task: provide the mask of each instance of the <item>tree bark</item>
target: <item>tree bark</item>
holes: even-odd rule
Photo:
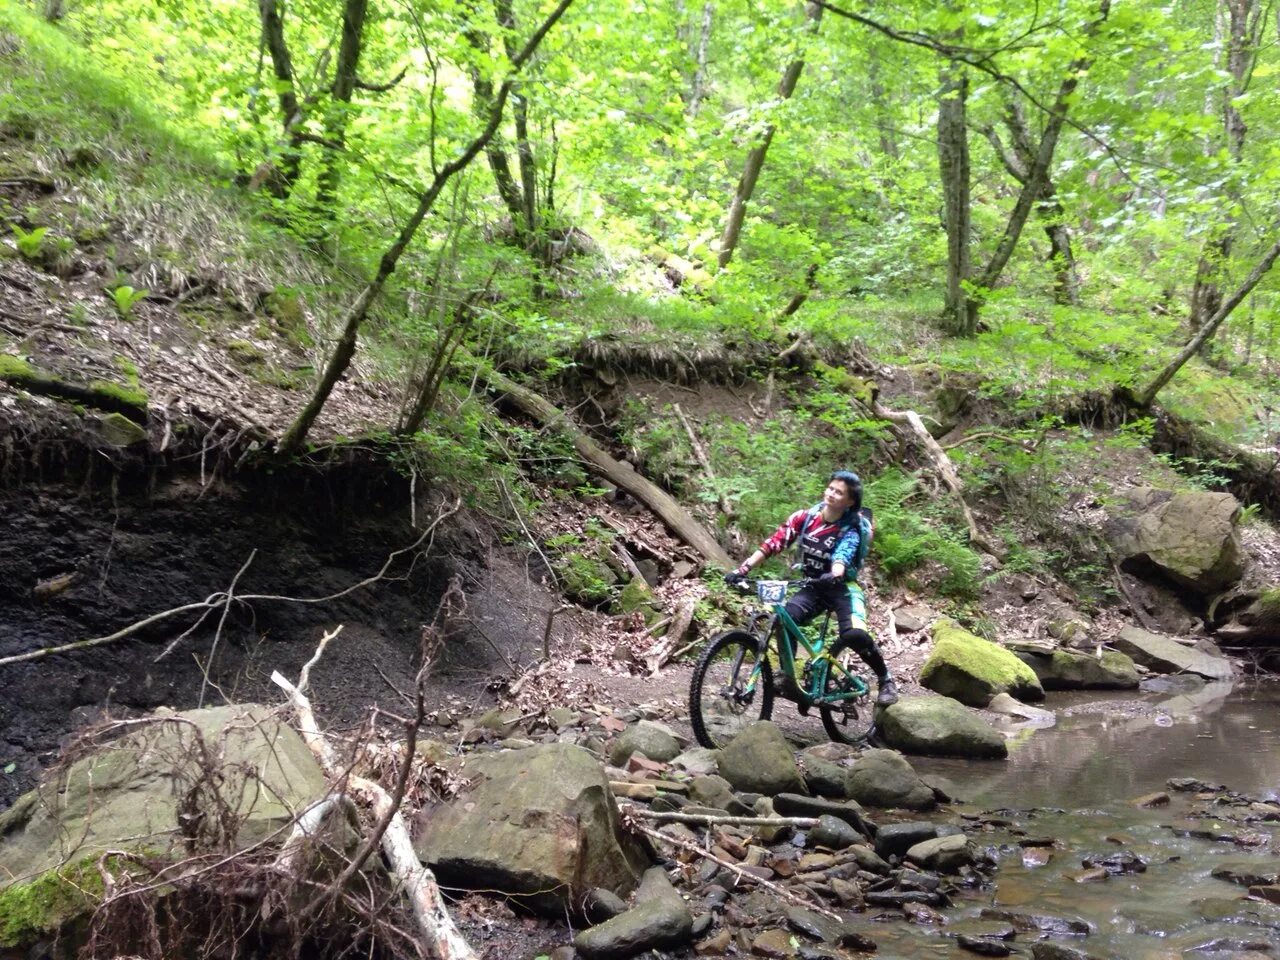
[[[1229,78],[1222,90],[1222,140],[1233,168],[1238,167],[1242,157],[1247,128],[1236,102],[1246,92],[1262,29],[1262,5],[1253,0],[1220,0],[1227,14],[1227,45],[1226,68]],[[1229,214],[1205,243],[1198,265],[1189,304],[1190,339],[1195,339],[1221,307],[1223,301],[1222,280],[1234,246],[1236,226],[1234,214]],[[1232,201],[1238,201],[1238,190],[1232,187],[1227,192]],[[1210,342],[1201,340],[1202,347]]]
[[[347,369],[356,349],[358,332],[371,307],[445,186],[453,176],[465,169],[496,133],[506,101],[514,84],[514,76],[534,53],[546,34],[574,1],[561,0],[512,61],[512,74],[500,87],[491,107],[485,128],[457,157],[438,171],[429,187],[421,194],[417,206],[393,243],[382,255],[377,273],[344,314],[341,325],[342,331],[315,391],[307,404],[279,441],[276,452],[283,457],[296,455],[337,382]]]
[[[342,16],[341,40],[325,125],[325,137],[334,147],[325,153],[322,167],[318,176],[316,202],[321,211],[330,216],[340,178],[339,153],[345,145],[349,106],[358,81],[358,66],[363,44],[363,33],[367,10],[368,0],[346,0]]]
[[[645,505],[667,525],[677,537],[697,551],[707,561],[725,569],[733,566],[731,559],[710,534],[675,499],[634,470],[620,463],[574,425],[564,413],[540,395],[498,373],[477,360],[478,374],[497,392],[504,396],[523,413],[547,427],[559,431],[566,437],[589,468]]]
[[[280,180],[286,196],[300,175],[301,162],[301,140],[296,136],[304,114],[297,96],[294,65],[284,32],[282,15],[277,0],[258,0],[263,41],[270,56],[277,88],[282,126],[286,143],[280,165]]]
[[[691,117],[696,117],[705,96],[706,86],[708,51],[714,11],[712,3],[706,2],[703,7],[698,43],[695,54],[695,66],[686,113]]]
[[[56,23],[64,17],[66,12],[66,7],[65,0],[46,0],[44,11],[44,16],[47,21],[51,23]]]
[[[1218,310],[1203,326],[1195,338],[1188,342],[1179,355],[1159,373],[1149,386],[1135,397],[1135,402],[1142,407],[1149,407],[1159,392],[1188,360],[1200,350],[1232,312],[1249,294],[1271,268],[1280,254],[1280,240],[1277,240],[1259,261],[1246,279],[1221,305]]]
[[[771,142],[776,130],[776,124],[768,122],[757,145],[749,152],[739,181],[729,208],[719,245],[718,265],[722,270],[731,260],[739,241],[747,206],[753,194]],[[784,73],[777,90],[778,98],[782,100],[790,99],[805,64],[801,56],[791,63]],[[807,20],[806,31],[811,34],[817,32],[824,8],[812,0],[807,0],[803,9]]]
[[[944,202],[944,226],[947,237],[947,282],[942,325],[954,336],[971,336],[977,331],[977,304],[970,296],[968,286],[971,274],[970,234],[970,161],[966,122],[968,80],[964,65],[949,60],[942,69],[937,126],[937,147]]]

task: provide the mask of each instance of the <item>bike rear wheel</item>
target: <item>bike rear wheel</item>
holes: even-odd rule
[[[874,699],[868,690],[859,696],[847,698],[832,704],[819,703],[819,712],[824,727],[831,740],[847,744],[859,744],[865,742],[874,731],[875,709]],[[840,639],[832,647],[830,656],[833,663],[829,664],[823,691],[824,696],[852,692],[855,688],[850,676],[857,673],[861,659],[849,641]]]
[[[772,670],[755,635],[741,630],[733,630],[719,635],[710,642],[697,661],[690,684],[689,702],[691,723],[698,743],[712,750],[723,747],[751,722],[771,717],[773,697]]]

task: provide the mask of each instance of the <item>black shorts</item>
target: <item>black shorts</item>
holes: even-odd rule
[[[820,614],[829,610],[835,612],[839,629],[837,635],[842,635],[853,629],[867,630],[865,597],[861,588],[855,581],[843,584],[835,583],[829,585],[811,584],[800,589],[785,605],[786,611],[798,625],[804,625]]]

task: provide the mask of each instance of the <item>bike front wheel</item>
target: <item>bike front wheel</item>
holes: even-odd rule
[[[740,629],[719,635],[711,641],[699,657],[691,679],[689,701],[691,722],[698,744],[714,750],[723,747],[751,722],[771,717],[773,695],[771,667],[755,635]]]
[[[863,682],[863,692],[854,696],[845,696],[834,703],[818,703],[822,723],[830,739],[837,742],[856,745],[865,742],[874,731],[875,701]],[[840,639],[832,646],[823,692],[823,697],[853,694],[859,687],[854,683],[861,659],[849,641]]]

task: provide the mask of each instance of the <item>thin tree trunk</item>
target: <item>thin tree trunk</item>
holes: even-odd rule
[[[570,6],[574,0],[561,1],[530,38],[517,56],[512,59],[512,74],[500,87],[490,109],[486,126],[461,154],[438,171],[432,183],[419,197],[418,205],[392,244],[381,257],[377,273],[344,314],[341,333],[318,386],[303,410],[280,439],[276,450],[280,456],[292,456],[298,453],[307,435],[340,377],[345,373],[355,352],[359,329],[376,299],[426,216],[430,212],[444,187],[453,176],[465,169],[496,133],[508,97],[515,82],[515,75],[534,53],[546,34]]]
[[[1149,407],[1158,393],[1173,377],[1178,371],[1214,334],[1218,328],[1253,289],[1274,264],[1280,253],[1280,240],[1277,240],[1254,268],[1244,282],[1222,304],[1217,311],[1203,326],[1195,338],[1188,343],[1173,361],[1162,370],[1147,388],[1137,395],[1135,401],[1139,406]]]
[[[511,217],[516,239],[522,247],[527,245],[527,239],[523,232],[523,203],[519,187],[513,175],[502,135],[497,132],[485,148],[486,158],[494,178],[499,197]],[[494,97],[493,81],[478,67],[471,69],[474,108],[478,116],[485,117],[489,115]],[[491,40],[490,36],[482,30],[477,29],[466,32],[465,36],[469,44],[479,53],[487,53]],[[479,13],[473,10],[473,16]]]
[[[899,160],[899,149],[895,138],[892,114],[888,101],[887,94],[881,75],[881,63],[879,53],[874,44],[868,48],[868,69],[867,78],[874,107],[875,123],[879,133],[879,145],[883,154],[893,160]]]
[[[772,139],[776,131],[776,124],[769,122],[756,146],[749,152],[738,184],[731,202],[721,237],[717,265],[722,269],[731,261],[739,240],[747,206],[753,194]],[[789,99],[793,93],[804,64],[803,58],[798,58],[788,66],[778,86],[778,97],[783,100]],[[818,29],[824,8],[811,0],[806,0],[804,8],[807,32],[814,33]]]
[[[976,331],[977,309],[967,290],[971,273],[970,250],[970,163],[966,121],[968,79],[964,66],[949,60],[941,71],[941,86],[938,113],[938,137],[937,146],[944,203],[944,225],[947,237],[947,283],[942,325],[953,335],[970,336]]]
[[[263,40],[270,56],[277,89],[283,132],[287,142],[280,165],[280,180],[287,195],[299,176],[301,164],[301,144],[297,132],[303,118],[301,105],[297,97],[294,64],[284,35],[283,20],[277,0],[258,0]]]
[[[1085,55],[1077,58],[1068,65],[1067,73],[1061,83],[1033,161],[1027,172],[1027,180],[1011,213],[1004,233],[977,285],[983,291],[991,289],[998,280],[1013,252],[1033,205],[1040,199],[1048,181],[1048,171],[1072,96],[1082,76],[1092,63],[1092,56]],[[1091,36],[1109,17],[1110,0],[1102,0],[1099,6],[1099,16],[1086,29],[1086,36]]]
[[[327,112],[325,138],[333,147],[325,153],[323,164],[318,177],[316,203],[323,213],[330,214],[340,178],[340,158],[338,154],[345,145],[349,106],[357,83],[359,59],[362,51],[363,30],[367,11],[368,0],[346,0],[343,10],[341,40],[329,107]]]
[[[65,16],[66,10],[65,0],[46,0],[44,11],[44,17],[49,22],[54,23],[60,20]]]
[[[690,117],[696,117],[705,96],[708,52],[713,16],[713,4],[707,1],[703,6],[699,40],[695,55],[695,65],[687,111]]]
[[[1263,24],[1257,0],[1221,0],[1218,15],[1220,19],[1224,8],[1227,15],[1227,42],[1226,67],[1229,79],[1222,90],[1223,141],[1233,168],[1240,164],[1247,128],[1236,103],[1246,90]],[[1221,308],[1223,295],[1221,283],[1234,246],[1236,226],[1235,216],[1230,214],[1207,241],[1198,264],[1189,305],[1190,339],[1196,339],[1200,331]],[[1233,186],[1226,192],[1233,201],[1238,199],[1238,190]]]

